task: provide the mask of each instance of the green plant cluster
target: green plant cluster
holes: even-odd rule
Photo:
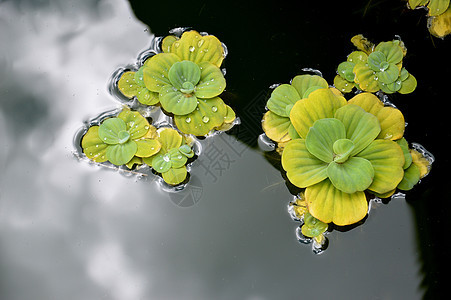
[[[117,82],[117,88],[126,98],[135,99],[145,107],[150,106],[172,117],[173,124],[165,124],[156,129],[140,112],[131,110],[127,105],[116,116],[111,116],[88,128],[81,141],[81,146],[85,155],[90,159],[98,163],[109,162],[117,166],[125,165],[130,169],[143,165],[149,166],[170,185],[177,185],[186,181],[188,177],[187,165],[195,158],[193,146],[197,136],[205,136],[213,131],[230,129],[234,124],[236,116],[232,108],[219,97],[226,87],[226,82],[220,67],[225,56],[224,47],[218,39],[211,35],[201,35],[196,30],[186,31],[179,37],[170,34],[161,41],[161,51],[148,59],[136,70],[123,72]]]
[[[232,108],[224,103],[220,97],[226,86],[226,81],[220,67],[225,56],[224,49],[221,42],[213,35],[201,35],[196,31],[192,30],[184,32],[180,38],[172,35],[165,37],[162,42],[162,52],[155,55],[146,60],[138,70],[124,72],[118,81],[118,88],[124,96],[131,98],[135,97],[141,104],[161,107],[163,112],[173,117],[175,126],[183,133],[198,136],[204,136],[214,130],[224,130],[230,128],[236,117]]]
[[[334,82],[335,87],[344,93],[350,93],[354,87],[361,91],[372,92],[376,92],[380,90],[388,95],[397,92],[401,94],[405,94],[413,92],[417,86],[417,82],[414,76],[407,71],[403,64],[403,60],[407,51],[403,43],[399,40],[384,42],[375,45],[370,42],[361,35],[356,35],[351,40],[358,50],[351,53],[346,60],[338,65],[337,72]]]

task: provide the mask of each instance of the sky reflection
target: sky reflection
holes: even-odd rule
[[[240,144],[234,145],[244,150],[240,156],[234,155],[234,163],[216,179],[199,166],[208,162],[205,156],[193,165],[196,178],[202,185],[202,197],[196,205],[181,208],[152,178],[127,177],[115,171],[98,167],[77,159],[73,154],[73,136],[86,120],[119,105],[107,91],[108,79],[117,68],[134,62],[138,54],[150,43],[151,35],[143,24],[136,20],[126,1],[0,1],[0,40],[5,41],[0,48],[0,165],[2,172],[0,183],[0,299],[243,299],[280,299],[298,296],[341,299],[361,299],[367,296],[415,299],[421,296],[412,217],[404,200],[392,201],[388,207],[382,205],[372,212],[365,225],[345,234],[336,232],[330,236],[332,246],[325,254],[315,258],[309,248],[297,244],[294,233],[296,224],[290,220],[285,207],[291,197],[278,171],[268,164],[263,155]],[[234,143],[235,138],[225,135],[213,142],[224,150]],[[325,288],[318,288],[317,283],[323,283]]]

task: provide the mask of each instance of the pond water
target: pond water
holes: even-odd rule
[[[450,39],[440,40],[429,36],[423,12],[406,10],[404,1],[384,1],[327,8],[319,4],[272,7],[223,4],[181,5],[171,9],[172,3],[120,0],[46,1],[9,0],[0,2],[0,157],[0,299],[250,299],[416,299],[437,297],[442,287],[441,273],[447,247],[444,242],[449,221],[449,191],[444,189],[446,172],[449,162],[442,144],[451,137],[443,105],[451,70],[449,62]],[[411,193],[384,203],[375,203],[364,224],[346,232],[333,231],[329,236],[329,248],[320,255],[313,254],[311,247],[298,243],[295,233],[298,224],[289,217],[287,206],[292,197],[279,171],[256,145],[261,132],[260,121],[272,84],[287,82],[305,67],[321,70],[328,81],[332,81],[336,67],[352,49],[349,39],[358,32],[375,41],[388,40],[399,34],[408,47],[408,69],[417,77],[419,85],[413,94],[390,99],[404,112],[408,124],[408,141],[421,143],[437,157],[432,172]],[[229,53],[225,61],[227,85],[225,96],[242,121],[228,134],[221,134],[202,141],[203,154],[193,164],[190,181],[183,191],[174,194],[163,190],[155,176],[142,176],[95,165],[78,158],[74,137],[86,121],[106,111],[120,107],[120,103],[108,92],[109,80],[116,69],[135,62],[139,53],[149,46],[154,36],[162,36],[177,26],[187,26],[216,35],[227,45]]]

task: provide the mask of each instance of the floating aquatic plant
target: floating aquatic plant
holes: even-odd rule
[[[224,74],[220,67],[226,54],[225,47],[215,36],[204,34],[191,30],[178,35],[170,35],[161,40],[161,44],[142,53],[136,67],[115,73],[119,76],[113,81],[114,87],[110,90],[117,91],[128,99],[136,99],[140,104],[128,101],[121,112],[104,119],[88,128],[81,139],[82,150],[86,157],[98,163],[109,162],[117,166],[125,165],[130,169],[147,165],[163,178],[168,185],[178,185],[186,181],[188,177],[187,165],[193,161],[195,153],[192,148],[196,140],[195,136],[205,136],[214,131],[224,131],[230,129],[236,122],[235,112],[219,97],[226,87]],[[152,124],[138,111],[132,111],[138,107],[142,113],[160,111],[167,115],[166,121]]]
[[[334,79],[334,84],[341,92],[346,93],[351,92],[354,87],[360,90],[368,92],[376,92],[380,90],[387,94],[398,92],[398,93],[405,94],[413,92],[416,88],[417,82],[414,76],[407,71],[403,64],[403,59],[407,52],[403,43],[399,40],[384,42],[374,45],[361,35],[356,35],[350,40],[359,50],[353,52],[348,56],[346,61],[339,64],[337,70],[338,73]]]
[[[267,137],[277,143],[277,149],[281,156],[281,166],[289,182],[302,191],[289,206],[293,218],[302,222],[297,236],[304,242],[313,241],[314,252],[321,252],[327,242],[325,237],[330,224],[337,226],[345,226],[360,223],[368,213],[370,199],[387,198],[395,194],[397,190],[404,191],[410,190],[429,172],[433,159],[415,146],[408,143],[404,137],[406,124],[403,114],[386,100],[382,101],[374,94],[367,92],[360,92],[348,101],[338,89],[328,86],[327,81],[317,75],[301,75],[295,77],[290,84],[283,84],[274,89],[266,105],[268,110],[263,116],[262,127]],[[341,76],[346,77],[351,81],[356,75],[353,70],[362,61],[374,68],[384,69],[377,75],[387,81],[398,75],[388,69],[398,69],[403,56],[393,45],[400,46],[396,43],[382,44],[378,47],[370,46],[365,40],[361,40],[360,49],[366,49],[369,55],[362,51],[352,53],[346,65],[340,67]]]
[[[162,42],[162,52],[155,55],[146,60],[136,72],[130,71],[123,73],[118,82],[119,90],[127,97],[136,97],[139,102],[146,105],[155,105],[159,104],[164,111],[174,117],[174,122],[178,129],[184,133],[199,136],[203,136],[216,129],[220,130],[235,121],[235,114],[231,107],[227,106],[219,96],[225,89],[226,83],[223,73],[220,67],[225,56],[225,51],[223,45],[214,35],[202,35],[193,30],[184,32],[180,38],[173,35],[165,37]]]
[[[411,9],[421,8],[423,7],[427,9],[428,23],[428,28],[431,34],[437,37],[442,38],[451,33],[451,7],[450,0],[408,0],[408,7]]]

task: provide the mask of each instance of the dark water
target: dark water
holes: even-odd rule
[[[437,299],[444,285],[443,268],[449,248],[446,244],[450,213],[450,192],[447,188],[449,161],[447,142],[450,138],[448,115],[450,64],[449,60],[450,38],[443,40],[430,37],[423,11],[408,11],[403,1],[365,1],[331,4],[317,2],[290,4],[272,2],[268,5],[240,3],[189,3],[110,0],[56,1],[0,1],[0,211],[0,299],[370,299]],[[286,206],[292,198],[280,173],[255,145],[261,131],[260,122],[271,84],[287,82],[307,66],[320,70],[328,81],[332,82],[336,67],[353,49],[349,39],[359,32],[376,42],[401,37],[408,49],[406,68],[418,79],[418,89],[411,95],[392,95],[390,99],[402,110],[408,123],[406,136],[409,141],[420,143],[436,156],[432,171],[407,197],[375,205],[363,225],[346,232],[333,231],[329,236],[330,244],[325,253],[315,257],[309,246],[299,244],[295,237],[296,223],[290,220]],[[243,123],[231,132],[203,141],[203,155],[194,163],[189,186],[181,193],[173,194],[163,191],[151,175],[139,177],[93,165],[74,156],[73,138],[85,121],[119,105],[107,91],[109,78],[117,68],[135,62],[137,55],[149,45],[153,36],[166,35],[169,29],[185,25],[216,35],[228,46],[229,54],[225,60],[227,87],[224,97],[236,110]]]

